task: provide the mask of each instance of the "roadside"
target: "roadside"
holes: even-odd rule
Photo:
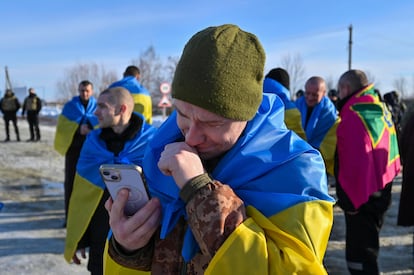
[[[23,142],[0,142],[0,202],[4,203],[4,207],[0,211],[0,274],[21,274],[44,275],[89,274],[86,270],[86,259],[81,266],[66,263],[62,256],[64,246],[65,230],[62,225],[64,219],[63,198],[64,158],[53,150],[54,129],[53,120],[42,121],[41,130],[42,142],[24,142],[28,137],[28,127],[26,121],[19,119],[19,126]],[[412,256],[413,227],[396,227],[396,220],[402,179],[398,176],[393,187],[393,200],[391,208],[386,214],[385,223],[381,232],[381,248],[379,258],[381,274],[414,274],[413,255]],[[324,262],[329,274],[337,275],[348,274],[344,257],[345,238],[344,219],[341,209],[334,207],[334,224]],[[0,118],[0,141],[4,139],[4,122]],[[334,188],[330,187],[331,196],[335,194]],[[15,140],[13,131],[11,137]]]
[[[42,120],[40,142],[24,142],[30,137],[26,120],[18,120],[22,142],[15,142],[14,130],[11,131],[11,142],[0,142],[0,202],[4,203],[4,207],[0,211],[0,273],[17,275],[21,274],[44,275],[52,275],[89,274],[86,269],[86,259],[81,266],[66,263],[63,257],[64,240],[66,232],[62,226],[64,218],[63,186],[64,170],[64,158],[56,153],[53,149],[54,130],[53,120]],[[0,140],[4,141],[4,121],[0,118]]]

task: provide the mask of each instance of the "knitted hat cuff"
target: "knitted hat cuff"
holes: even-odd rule
[[[234,25],[223,25],[216,27],[209,27],[197,33],[189,40],[184,49],[180,60],[177,65],[172,86],[172,97],[190,103],[226,118],[237,120],[250,120],[255,115],[262,100],[262,87],[265,53],[259,41],[255,35],[244,31]]]

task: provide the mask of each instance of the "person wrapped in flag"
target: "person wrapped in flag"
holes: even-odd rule
[[[374,89],[374,85],[369,83],[366,74],[360,70],[350,70],[341,75],[338,83],[339,95],[338,107],[341,120],[337,130],[337,159],[335,168],[337,203],[344,210],[346,226],[346,258],[348,270],[352,274],[379,274],[377,259],[379,250],[379,235],[384,219],[384,215],[391,202],[391,192],[393,179],[397,176],[401,168],[397,137],[391,114]]]
[[[148,142],[155,131],[154,127],[146,123],[144,117],[133,112],[134,104],[133,99],[129,91],[121,87],[105,89],[99,96],[95,113],[99,122],[99,128],[89,133],[82,148],[77,166],[73,190],[69,205],[64,256],[68,262],[80,263],[80,259],[75,251],[80,250],[82,256],[85,256],[85,248],[89,247],[89,258],[87,267],[91,274],[103,274],[103,253],[109,229],[108,214],[103,206],[109,195],[99,172],[100,164],[133,164],[142,166],[145,149]]]
[[[123,210],[127,197],[126,189],[120,192],[115,200],[109,199],[105,205],[110,215],[110,223],[113,234],[108,244],[108,256],[105,274],[111,274],[113,265],[118,264],[130,270],[123,272],[118,269],[117,274],[139,274],[146,272],[159,274],[326,274],[323,262],[333,220],[333,198],[328,195],[324,162],[319,152],[284,125],[284,105],[277,95],[262,92],[265,53],[257,37],[232,24],[207,28],[197,33],[189,40],[178,63],[172,85],[172,94],[176,111],[160,127],[148,145],[144,158],[143,169],[152,199],[131,218],[124,217]]]
[[[306,136],[306,141],[315,148],[320,151],[324,159],[327,171],[330,175],[334,175],[334,159],[336,147],[336,131],[339,121],[339,119],[335,105],[332,102],[326,95],[326,84],[324,78],[317,76],[311,76],[306,82],[304,96],[297,99],[295,102],[301,114],[302,123]]]
[[[285,117],[284,121],[288,129],[292,130],[302,138],[306,140],[306,135],[302,126],[301,114],[295,104],[291,99],[289,88],[290,79],[287,71],[282,68],[274,68],[268,72],[264,79],[263,88],[263,93],[273,93],[279,96],[284,104],[285,108]]]
[[[74,97],[64,105],[62,112],[58,117],[54,142],[54,148],[57,152],[65,157],[64,197],[65,207],[65,219],[64,226],[66,226],[66,222],[69,202],[73,187],[73,183],[75,176],[77,163],[82,146],[86,138],[86,135],[98,125],[98,120],[94,114],[96,107],[96,100],[93,96],[93,84],[87,80],[82,80],[78,86],[78,91],[79,95]]]
[[[140,78],[141,74],[140,70],[137,66],[131,65],[125,69],[123,74],[123,78],[111,84],[108,88],[117,87],[124,87],[130,92],[134,99],[135,106],[134,107],[134,111],[144,116],[147,123],[152,124],[152,99],[150,93],[140,82]]]

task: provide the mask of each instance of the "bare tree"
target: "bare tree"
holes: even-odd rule
[[[65,70],[63,80],[57,81],[57,88],[60,93],[58,97],[60,101],[64,102],[70,99],[74,96],[78,95],[78,86],[80,82],[84,80],[88,80],[93,83],[94,89],[96,92],[101,91],[105,89],[113,82],[117,79],[116,71],[107,71],[103,65],[97,65],[96,63],[84,64],[80,63]]]
[[[165,79],[166,81],[171,83],[173,79],[174,75],[179,59],[179,57],[173,57],[169,56],[166,63],[165,67],[166,71],[165,73],[166,73]]]
[[[160,73],[162,69],[162,63],[153,46],[149,46],[145,51],[141,53],[137,59],[132,59],[132,64],[136,65],[140,69],[141,73],[140,83],[143,85],[150,91],[151,95],[158,91],[158,83],[160,80]]]
[[[159,111],[158,104],[161,99],[162,95],[160,91],[160,83],[167,82],[171,83],[174,75],[176,66],[178,62],[178,57],[168,57],[164,63],[157,54],[153,46],[149,46],[145,51],[140,54],[138,58],[131,60],[131,64],[140,68],[141,73],[141,77],[140,81],[145,88],[150,92],[153,104],[153,110],[156,114]],[[78,94],[78,84],[83,80],[90,80],[94,85],[95,91],[101,91],[107,88],[112,83],[119,79],[115,71],[107,71],[103,65],[99,66],[95,63],[90,64],[78,64],[65,70],[63,80],[57,82],[57,87],[60,94],[59,99],[62,103],[68,100],[72,97]]]
[[[293,98],[293,96],[296,92],[298,90],[303,86],[304,80],[305,68],[303,64],[303,60],[300,54],[296,54],[295,56],[288,54],[284,56],[283,55],[281,62],[283,68],[289,73],[290,79],[290,90],[291,98]]]
[[[331,89],[335,89],[336,91],[337,87],[337,80],[336,82],[332,76],[327,76],[329,77],[325,77],[326,89],[327,92],[331,90]]]
[[[159,56],[158,56],[154,47],[150,45],[145,51],[141,53],[137,59],[133,59],[131,62],[139,68],[141,72],[141,84],[148,89],[151,95],[153,104],[153,112],[158,113],[158,104],[162,97],[160,90],[160,86],[162,82],[167,82],[171,83],[175,70],[176,66],[178,62],[178,58],[174,57],[168,57],[167,61],[163,63]]]
[[[401,97],[401,98],[405,98],[406,92],[407,83],[405,77],[399,77],[393,81],[393,86],[396,91],[400,93]]]

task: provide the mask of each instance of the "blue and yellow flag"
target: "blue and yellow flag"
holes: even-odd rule
[[[299,271],[317,274],[326,273],[322,261],[328,241],[333,219],[333,199],[328,195],[325,168],[321,155],[307,143],[285,127],[283,122],[284,112],[283,104],[279,98],[271,94],[264,94],[262,103],[256,115],[248,124],[244,132],[232,149],[225,154],[212,173],[213,178],[230,186],[246,204],[249,218],[232,233],[213,258],[206,273],[225,274],[244,274],[264,274],[264,270],[276,273],[293,274]],[[172,177],[163,175],[156,166],[165,145],[184,138],[176,123],[175,111],[160,128],[149,144],[145,156],[144,169],[151,196],[160,198],[163,211],[161,230],[161,238],[165,238],[174,227],[181,216],[186,218],[185,204],[179,197],[179,190]],[[183,258],[188,262],[199,250],[198,245],[188,228],[182,250]],[[233,265],[237,257],[237,265]]]
[[[325,162],[326,167],[328,174],[334,175],[334,159],[336,147],[336,130],[340,120],[335,106],[328,97],[324,96],[319,104],[317,104],[314,108],[307,124],[306,123],[306,116],[308,109],[306,102],[305,97],[301,97],[295,102],[302,115],[302,126],[307,125],[304,128],[307,142],[315,148],[317,148],[321,153]]]
[[[91,97],[88,102],[86,109],[84,107],[79,96],[74,96],[70,101],[65,104],[61,114],[58,117],[55,135],[54,144],[54,148],[60,155],[65,155],[68,149],[72,143],[75,133],[80,125],[84,123],[89,124],[93,127],[97,127],[98,123],[98,120],[94,114],[95,109],[96,111],[97,102],[95,98]]]
[[[101,128],[93,131],[88,135],[83,147],[78,161],[73,190],[70,200],[68,213],[67,228],[67,235],[66,239],[64,257],[69,263],[76,251],[78,243],[85,232],[103,194],[105,185],[100,175],[99,170],[100,165],[105,164],[115,164],[113,163],[142,165],[145,149],[149,140],[151,139],[156,129],[152,126],[144,122],[140,132],[138,132],[135,138],[126,142],[122,151],[116,156],[106,148],[106,144],[99,136],[102,130]]]
[[[127,76],[122,79],[111,84],[108,88],[117,87],[122,87],[128,90],[131,94],[134,99],[134,111],[144,116],[147,123],[152,124],[152,101],[151,96],[148,90],[133,76]]]
[[[287,128],[292,130],[302,138],[306,140],[306,136],[302,124],[301,114],[294,102],[290,100],[290,92],[281,84],[277,81],[271,78],[265,77],[263,85],[263,93],[271,93],[275,94],[280,97],[285,107],[285,113],[284,120]]]

